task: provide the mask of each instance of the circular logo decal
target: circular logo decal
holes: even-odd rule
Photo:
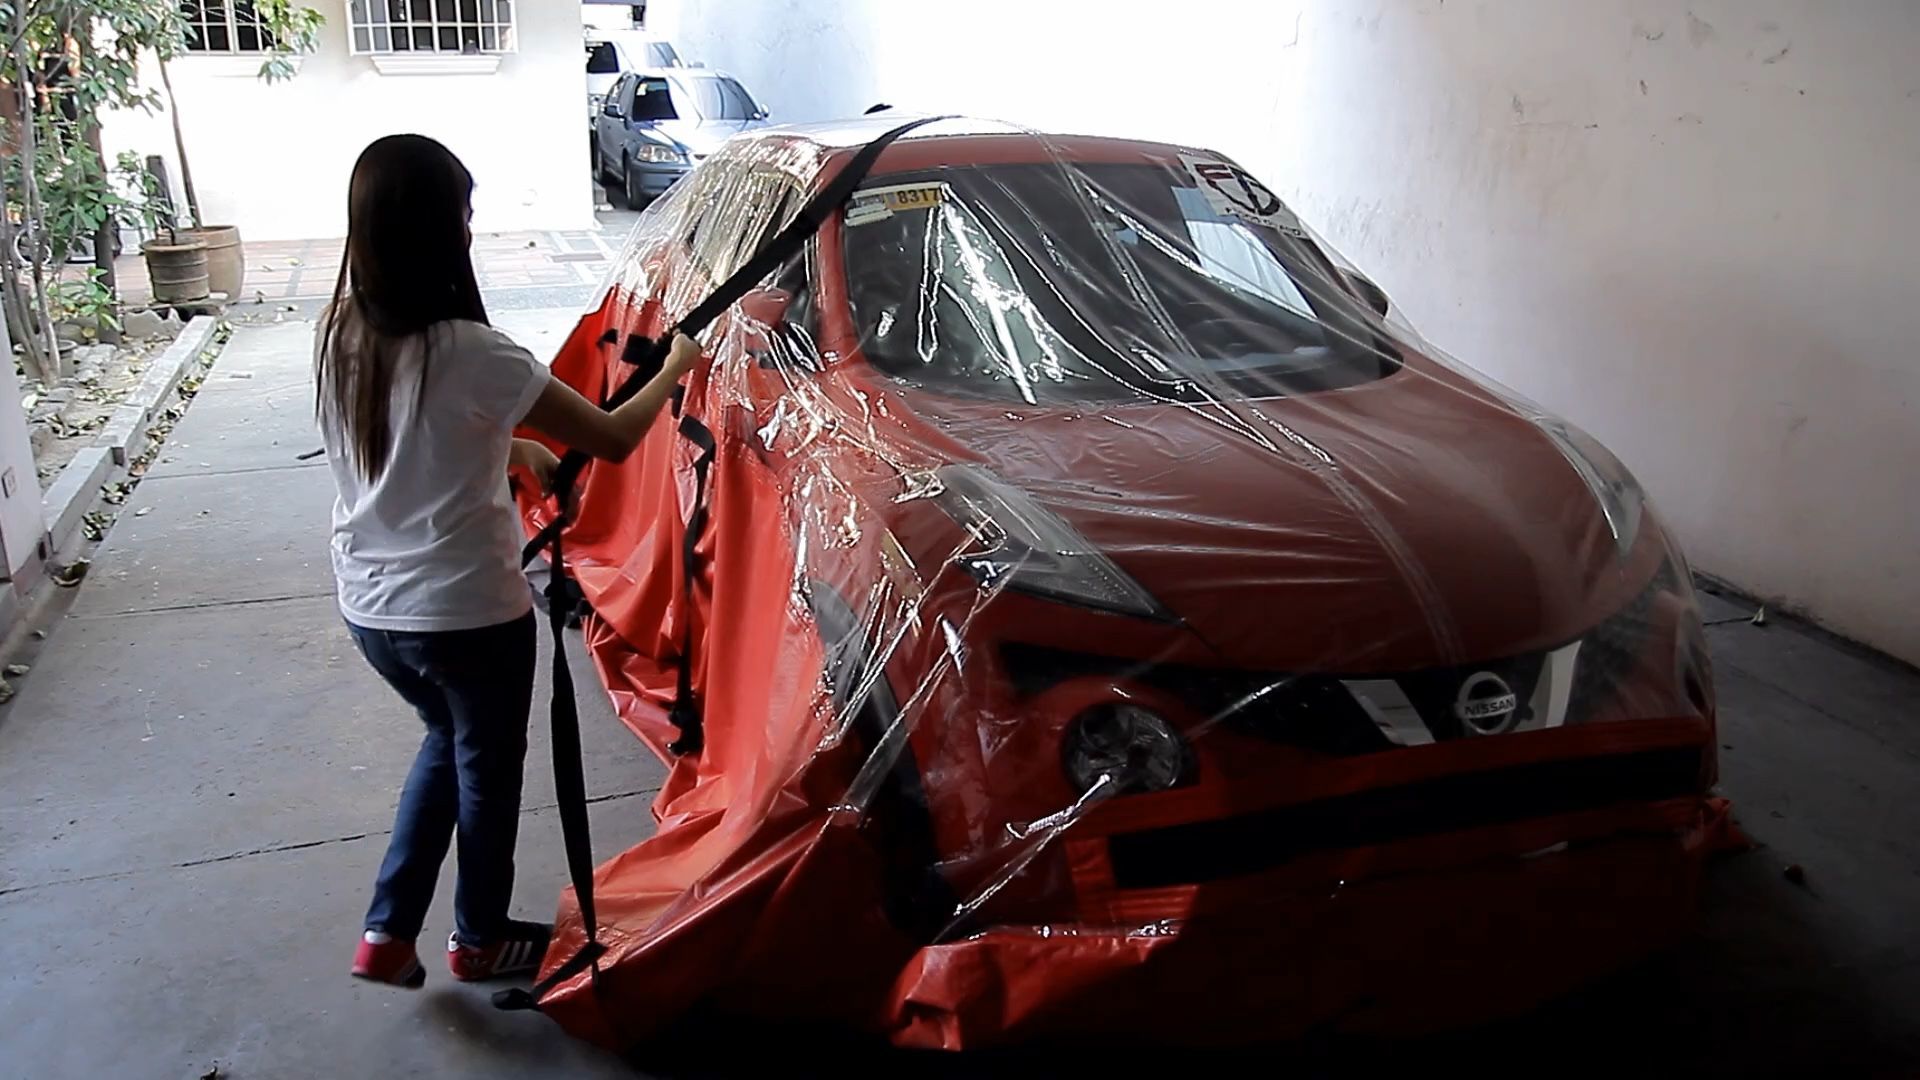
[[[1488,735],[1505,732],[1512,727],[1518,715],[1518,698],[1511,688],[1502,678],[1490,672],[1479,672],[1468,677],[1462,684],[1453,706],[1454,715],[1473,733]]]

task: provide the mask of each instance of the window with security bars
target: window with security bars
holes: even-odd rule
[[[186,47],[189,52],[218,54],[271,52],[276,46],[273,37],[263,24],[252,0],[184,0],[180,5],[180,15],[186,30]]]
[[[349,12],[353,53],[428,53],[485,54],[514,52],[512,0],[351,0]]]

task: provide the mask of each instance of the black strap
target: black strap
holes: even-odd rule
[[[537,1009],[539,1000],[561,983],[589,969],[596,977],[605,946],[599,941],[593,889],[593,864],[576,696],[565,652],[565,565],[561,540],[570,512],[572,490],[589,456],[569,449],[556,470],[550,487],[559,495],[557,515],[523,548],[523,568],[549,551],[548,613],[554,648],[553,692],[551,710],[554,773],[569,874],[584,925],[587,945],[529,991],[507,990],[493,996],[494,1006],[504,1009]],[[676,332],[694,336],[800,250],[849,197],[888,146],[911,131],[942,117],[927,117],[893,128],[866,145],[803,207],[794,220],[678,323]],[[696,460],[696,497],[683,551],[684,587],[691,600],[697,537],[705,530],[707,477],[716,449],[711,431],[691,417],[682,419],[680,432],[702,448]],[[703,745],[703,729],[691,683],[691,607],[689,603],[673,713],[681,735],[669,748],[673,753],[697,753]],[[662,367],[675,334],[670,333],[653,342],[637,335],[629,337],[623,357],[636,367],[602,406],[610,411],[633,397]],[[603,345],[613,344],[618,335],[612,329],[600,339]],[[675,392],[675,413],[682,395]]]
[[[559,810],[568,871],[588,941],[582,950],[529,992],[514,990],[494,994],[494,1006],[507,1010],[537,1008],[538,997],[579,971],[591,968],[597,976],[597,960],[606,949],[598,940],[596,911],[592,877],[594,868],[577,701],[567,656],[565,633],[570,609],[570,582],[565,578],[561,532],[554,531],[551,541],[551,571],[545,591],[553,650],[551,715],[552,747],[556,800]]]
[[[697,543],[705,530],[708,514],[706,502],[709,470],[715,456],[717,445],[710,428],[690,415],[681,419],[678,432],[700,449],[693,463],[695,474],[694,500],[683,538],[682,557],[682,574],[684,605],[681,653],[677,666],[676,694],[669,716],[681,736],[667,748],[677,755],[698,753],[704,745],[703,713],[692,683],[693,609],[694,584],[698,575]]]

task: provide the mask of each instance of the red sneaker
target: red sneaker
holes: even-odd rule
[[[358,947],[351,972],[357,978],[414,989],[420,988],[425,982],[425,970],[417,958],[414,941],[393,939],[378,935],[385,940],[369,940],[375,935],[364,935]]]
[[[448,967],[455,978],[462,981],[477,981],[526,974],[537,970],[548,946],[553,929],[548,925],[514,921],[501,939],[483,946],[467,945],[459,940],[457,933],[450,935],[448,941]]]

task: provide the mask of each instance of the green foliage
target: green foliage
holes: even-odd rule
[[[121,325],[117,318],[116,299],[102,279],[102,272],[89,267],[84,278],[57,281],[49,286],[48,299],[50,310],[56,322],[77,322],[87,326],[106,326],[118,330]]]
[[[29,242],[18,250],[35,256],[42,265],[60,266],[68,259],[76,239],[93,236],[102,226],[115,219],[125,204],[109,181],[101,160],[86,141],[64,139],[54,122],[42,117],[36,121],[34,173],[41,202],[40,221],[28,223],[22,206],[16,200],[9,208],[28,233]],[[22,155],[14,154],[4,161],[6,189],[10,194],[22,191]]]
[[[69,99],[76,116],[95,116],[102,105],[120,108],[150,108],[157,104],[157,95],[139,85],[139,56],[148,50],[170,57],[183,48],[184,30],[175,0],[0,0],[0,24],[13,26],[16,8],[24,1],[26,78],[42,86],[46,105],[58,109],[63,99]],[[10,54],[0,59],[0,73],[11,86],[21,83],[20,58]],[[64,56],[69,61],[57,80],[48,77]]]
[[[16,250],[42,266],[61,266],[77,238],[91,235],[118,216],[130,215],[156,233],[167,220],[165,200],[140,162],[122,156],[117,169],[134,197],[119,195],[97,151],[97,126],[103,109],[154,109],[162,103],[158,92],[140,82],[140,59],[149,52],[163,61],[181,57],[187,45],[178,0],[0,0],[0,40],[9,43],[0,54],[0,92],[13,97],[20,120],[0,121],[6,152],[0,179],[4,179],[8,213],[26,237]],[[256,0],[255,8],[275,49],[264,58],[258,77],[272,84],[295,75],[294,58],[315,49],[325,17],[295,0]],[[59,303],[84,303],[100,285],[89,280],[86,290],[68,290]],[[29,212],[25,182],[30,174],[39,195],[38,212]]]
[[[255,0],[255,10],[276,47],[262,63],[258,76],[269,84],[290,79],[298,72],[293,63],[293,57],[312,52],[317,48],[319,31],[325,26],[325,17],[313,8],[297,4],[290,0]]]
[[[162,190],[158,179],[146,166],[137,153],[123,150],[117,158],[115,172],[122,182],[123,189],[131,193],[121,197],[121,218],[138,224],[146,234],[158,234],[162,228],[174,228],[176,223],[170,200]]]

